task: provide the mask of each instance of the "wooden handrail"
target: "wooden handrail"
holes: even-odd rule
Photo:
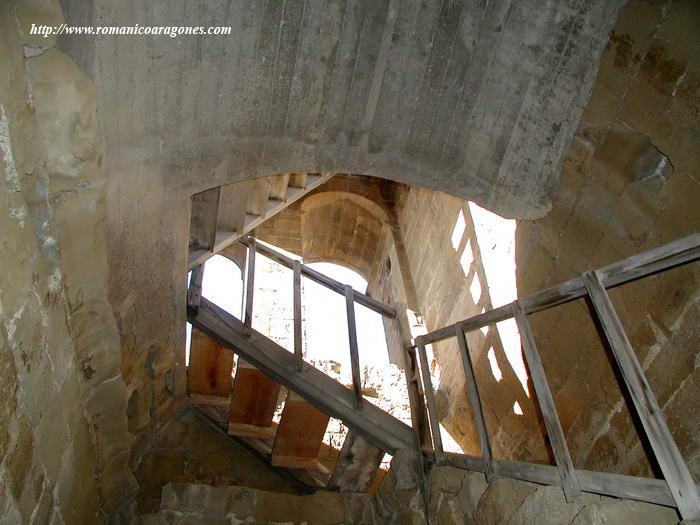
[[[464,461],[464,468],[482,471],[491,476],[494,469],[501,475],[562,486],[568,501],[573,501],[582,489],[604,494],[618,495],[677,507],[682,517],[687,520],[700,519],[700,493],[677,447],[608,295],[605,289],[700,259],[700,234],[694,234],[593,271],[511,303],[428,333],[404,344],[405,349],[418,348],[424,375],[429,418],[433,432],[433,446],[437,463]],[[554,403],[527,319],[528,314],[576,299],[586,295],[590,297],[606,338],[615,355],[617,367],[634,402],[637,414],[652,445],[652,451],[663,472],[666,486],[662,487],[643,478],[594,473],[575,469],[566,444]],[[457,336],[468,382],[471,368],[464,333],[514,317],[520,333],[523,350],[530,371],[557,465],[558,479],[553,476],[553,468],[539,465],[493,460],[483,446],[488,440],[485,430],[480,428],[479,437],[482,444],[482,458],[443,452],[435,403],[431,401],[432,387],[427,366],[425,345]],[[479,412],[475,383],[470,394],[475,413]],[[621,483],[628,485],[620,490],[612,486]]]
[[[677,240],[648,251],[627,258],[597,270],[605,289],[609,288],[700,259],[700,232]],[[587,292],[581,276],[575,278],[526,297],[519,300],[523,311],[528,314],[543,310],[585,296]],[[422,336],[425,345],[453,337],[457,325],[461,324],[466,332],[473,331],[487,325],[503,321],[512,317],[512,303],[511,303],[433,331]],[[409,341],[407,345],[415,346],[415,341]]]
[[[341,295],[345,295],[345,284],[335,280],[301,263],[300,268],[301,274],[314,281],[332,290]],[[374,311],[379,313],[388,318],[396,318],[396,312],[394,309],[371,297],[358,291],[353,289],[353,300]],[[294,260],[261,243],[256,244],[257,251],[263,255],[288,268],[293,269]],[[238,240],[244,245],[248,246],[253,237]]]

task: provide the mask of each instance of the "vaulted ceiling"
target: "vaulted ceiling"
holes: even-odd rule
[[[622,0],[433,0],[415,1],[383,0],[280,0],[154,1],[62,0],[67,22],[81,25],[232,26],[231,36],[130,36],[65,39],[58,43],[94,78],[105,145],[105,166],[113,172],[134,172],[133,165],[147,165],[156,184],[190,193],[223,183],[272,173],[337,171],[368,174],[437,189],[477,201],[502,214],[524,218],[544,215],[558,180],[560,158],[568,146],[595,77],[600,56]]]

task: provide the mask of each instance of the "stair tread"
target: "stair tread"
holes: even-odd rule
[[[296,458],[316,458],[318,454],[330,417],[312,405],[290,393],[285,403],[273,448],[273,456],[284,456]]]
[[[193,328],[192,333],[190,353],[190,360],[187,374],[188,382],[188,392],[193,393],[224,397],[229,397],[231,386],[231,373],[233,366],[233,355],[220,344],[198,330]]]
[[[292,391],[297,392],[312,402],[318,409],[335,418],[342,420],[345,425],[357,432],[374,445],[392,454],[401,448],[413,448],[414,438],[411,427],[364,399],[361,409],[354,408],[353,393],[338,382],[305,362],[302,373],[294,372],[294,355],[264,335],[247,327],[239,320],[207,299],[202,297],[198,314],[189,316],[190,322],[197,328],[213,334],[229,348]]]
[[[278,399],[281,386],[276,382],[257,369],[243,365],[237,368],[235,377],[233,382],[229,415],[229,423],[253,425],[264,427],[271,426]]]

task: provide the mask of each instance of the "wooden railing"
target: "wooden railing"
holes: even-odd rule
[[[500,307],[418,337],[404,346],[408,352],[417,350],[427,405],[433,447],[436,462],[484,472],[490,481],[495,475],[561,486],[568,501],[573,501],[584,491],[633,499],[677,507],[684,520],[700,519],[700,492],[671,434],[655,397],[612,303],[606,289],[700,259],[700,234],[695,234],[596,270],[585,272],[579,277]],[[588,295],[614,357],[617,368],[664,478],[660,480],[585,471],[574,468],[555,405],[528,320],[527,315],[579,298]],[[529,370],[557,467],[493,459],[491,448],[465,333],[511,318],[515,320],[520,333],[524,357]],[[435,397],[427,360],[426,345],[456,336],[467,383],[467,392],[474,416],[480,443],[481,457],[447,453],[443,450]]]
[[[354,289],[349,285],[341,283],[259,242],[258,243],[253,236],[239,241],[248,248],[246,269],[244,314],[243,322],[248,328],[252,327],[255,281],[256,254],[261,254],[293,271],[293,323],[294,359],[296,372],[302,372],[303,362],[301,277],[304,276],[345,297],[352,378],[355,407],[359,409],[362,405],[362,391],[357,332],[355,320],[355,306],[356,302],[390,319],[396,319],[396,313],[394,309],[369,296]],[[200,301],[204,264],[193,268],[188,293],[188,311],[193,315]]]

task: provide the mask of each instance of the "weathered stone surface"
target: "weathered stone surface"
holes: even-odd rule
[[[584,493],[573,503],[568,503],[565,498],[562,489],[558,487],[539,487],[534,493],[528,496],[507,522],[510,525],[535,525],[543,523],[554,525],[568,525],[580,512],[584,505],[593,504],[600,501],[600,497]]]
[[[522,504],[525,499],[536,491],[538,486],[534,484],[510,479],[499,479],[490,484],[480,499],[474,518],[474,522],[479,525],[494,525],[506,523],[510,518]]]
[[[405,449],[399,449],[393,457],[391,463],[391,472],[395,479],[395,485],[397,490],[407,490],[417,488],[418,480],[418,465],[415,451]]]
[[[209,424],[195,407],[187,407],[179,411],[175,416],[149,444],[141,458],[135,463],[134,474],[140,486],[138,497],[138,513],[143,514],[155,511],[161,503],[161,494],[178,498],[184,489],[193,490],[197,487],[204,491],[205,484],[220,486],[240,485],[280,492],[295,492],[299,489],[290,481],[271,469],[268,465]],[[207,493],[212,497],[228,493],[224,491]],[[166,503],[164,508],[176,508],[174,503]],[[238,494],[246,494],[242,487]],[[179,483],[167,484],[175,481]]]
[[[570,524],[573,525],[610,525],[620,523],[631,525],[669,525],[678,523],[679,519],[676,511],[665,507],[632,501],[617,501],[610,498],[603,498],[603,502],[586,505]]]

